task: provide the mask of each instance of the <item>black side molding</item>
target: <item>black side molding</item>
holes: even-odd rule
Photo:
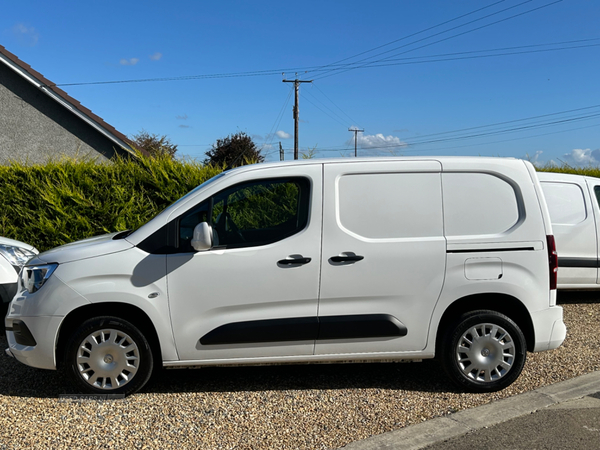
[[[397,337],[406,336],[408,332],[407,327],[395,317],[388,314],[370,314],[366,315],[328,316],[319,317],[320,326],[317,340],[349,339],[364,338],[393,337]]]
[[[502,252],[525,251],[533,251],[536,249],[533,247],[515,247],[513,248],[495,248],[473,249],[465,249],[447,250],[447,253],[472,253],[493,252]]]
[[[371,338],[398,337],[406,336],[408,332],[407,327],[395,317],[388,314],[369,314],[365,315],[354,315],[292,318],[286,319],[273,319],[230,323],[218,327],[212,330],[200,339],[200,345],[213,345],[255,343],[299,341]]]
[[[558,260],[558,267],[581,268],[600,268],[600,261],[597,259],[575,258],[563,258],[559,257]]]
[[[203,345],[235,344],[250,343],[296,341],[314,340],[318,332],[318,321],[317,317],[304,317],[302,318],[280,319],[262,320],[230,323],[217,327],[202,337],[199,342]]]

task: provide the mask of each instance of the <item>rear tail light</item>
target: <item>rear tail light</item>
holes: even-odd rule
[[[547,235],[547,244],[549,261],[550,279],[550,289],[553,290],[557,289],[557,283],[558,261],[558,257],[556,249],[555,240],[553,235]]]

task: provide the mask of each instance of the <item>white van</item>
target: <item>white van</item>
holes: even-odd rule
[[[599,256],[600,242],[599,238],[600,218],[599,200],[600,196],[600,179],[586,176],[549,172],[539,172],[538,177],[541,183],[546,199],[555,236],[559,262],[558,277],[558,289],[600,289],[599,267]]]
[[[155,365],[170,367],[306,362],[417,360],[438,356],[451,379],[467,390],[484,392],[502,389],[519,377],[527,352],[558,348],[566,336],[561,307],[556,305],[556,256],[548,212],[533,165],[521,160],[490,158],[394,158],[390,159],[314,160],[244,166],[218,175],[190,192],[136,231],[111,234],[73,243],[42,253],[22,270],[22,291],[13,299],[6,319],[8,352],[23,363],[39,368],[64,370],[81,391],[97,394],[130,394],[146,384]]]
[[[0,236],[0,310],[6,310],[6,306],[12,299],[16,293],[18,287],[19,273],[24,264],[32,257],[38,254],[38,250],[31,245],[12,239]]]

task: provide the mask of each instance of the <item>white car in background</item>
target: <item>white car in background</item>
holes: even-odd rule
[[[0,307],[10,302],[17,291],[18,280],[21,269],[29,259],[39,253],[36,248],[28,244],[15,240],[3,237],[0,237]]]
[[[600,263],[600,209],[599,205],[600,193],[600,178],[569,174],[549,172],[539,172],[538,176],[547,202],[555,238],[558,255],[558,289],[600,289],[599,273]]]

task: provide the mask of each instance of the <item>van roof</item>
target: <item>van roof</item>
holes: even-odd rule
[[[323,158],[305,159],[270,162],[240,166],[226,171],[231,173],[236,172],[255,169],[260,166],[261,168],[296,165],[328,164],[351,163],[407,161],[437,161],[443,164],[445,162],[458,162],[463,161],[467,162],[496,163],[500,161],[521,161],[520,159],[512,157],[491,157],[469,156],[393,156],[389,157],[374,157],[344,158],[340,157],[336,158]]]
[[[592,177],[585,175],[557,172],[545,172],[547,171],[539,172],[538,170],[537,174],[540,181],[561,181],[580,182],[586,179],[595,180],[596,182],[600,181],[600,178],[596,177]]]

